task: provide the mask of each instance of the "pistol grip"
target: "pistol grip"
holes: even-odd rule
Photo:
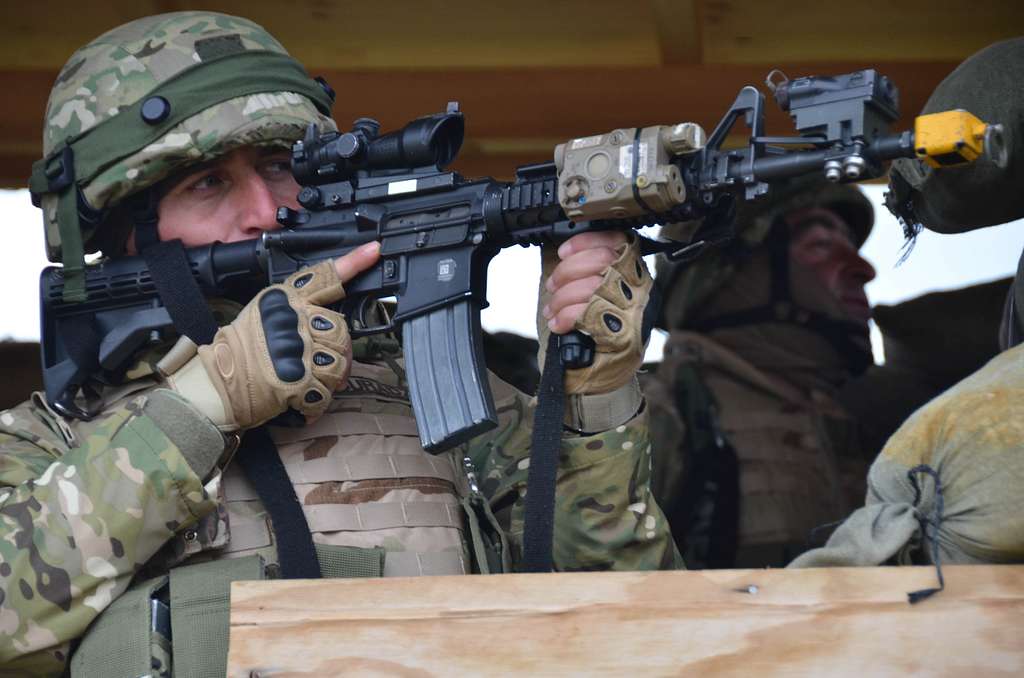
[[[403,344],[410,399],[423,448],[433,454],[440,453],[496,426],[497,419],[484,362],[479,316],[480,310],[476,303],[468,298],[405,321],[402,327]]]

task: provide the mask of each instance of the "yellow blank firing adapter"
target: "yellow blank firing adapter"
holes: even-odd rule
[[[932,167],[938,168],[969,164],[985,153],[998,167],[1006,167],[1007,153],[1002,126],[997,124],[986,124],[967,111],[958,109],[920,116],[915,119],[914,134],[916,156]]]

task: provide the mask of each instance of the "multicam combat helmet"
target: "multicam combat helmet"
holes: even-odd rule
[[[741,203],[735,216],[736,237],[722,248],[703,254],[694,262],[674,263],[662,258],[658,261],[656,283],[661,294],[662,310],[657,326],[667,330],[686,328],[698,312],[734,275],[740,263],[747,255],[767,242],[777,219],[786,213],[803,208],[821,207],[833,210],[850,228],[858,250],[868,238],[874,222],[874,211],[871,203],[856,185],[833,184],[820,177],[804,177],[775,186],[766,198]],[[670,239],[686,241],[695,223],[666,225],[662,235]]]
[[[43,208],[48,259],[64,263],[68,289],[64,296],[72,302],[85,253],[100,251],[112,256],[121,253],[131,225],[111,209],[187,166],[210,160],[245,144],[288,146],[301,137],[309,122],[331,130],[336,129],[329,116],[334,94],[310,76],[265,29],[246,19],[211,12],[189,11],[142,18],[111,30],[75,52],[60,73],[51,92],[44,122],[43,159],[35,163],[30,184],[35,202]]]

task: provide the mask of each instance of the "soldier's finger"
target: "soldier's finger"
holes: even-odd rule
[[[286,279],[284,283],[296,297],[317,305],[325,305],[344,298],[344,290],[332,261],[324,260],[294,273]]]
[[[552,272],[545,284],[548,292],[555,292],[561,287],[573,281],[596,275],[602,275],[607,267],[611,265],[619,256],[613,249],[601,247],[578,251],[559,263]]]
[[[600,231],[577,234],[565,241],[558,249],[559,258],[565,259],[575,253],[588,249],[599,247],[604,247],[612,249],[616,249],[627,242],[628,237],[623,231]]]
[[[545,317],[550,318],[556,316],[566,307],[571,305],[588,303],[591,298],[602,282],[603,278],[597,275],[568,283],[551,296],[546,307],[543,311]]]
[[[380,243],[376,241],[371,241],[335,260],[334,265],[342,284],[347,282],[374,265],[380,257]]]
[[[582,315],[588,304],[586,303],[580,303],[567,306],[563,308],[549,321],[548,325],[552,332],[559,334],[563,334],[573,329],[576,322]]]

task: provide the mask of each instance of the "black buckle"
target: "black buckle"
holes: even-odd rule
[[[323,76],[318,76],[313,79],[323,90],[327,95],[330,99],[333,104],[336,100],[336,93],[335,91]]]
[[[74,182],[75,178],[73,151],[69,145],[65,145],[61,150],[59,156],[54,155],[47,159],[44,170],[48,185],[48,192],[53,193],[60,193]]]

